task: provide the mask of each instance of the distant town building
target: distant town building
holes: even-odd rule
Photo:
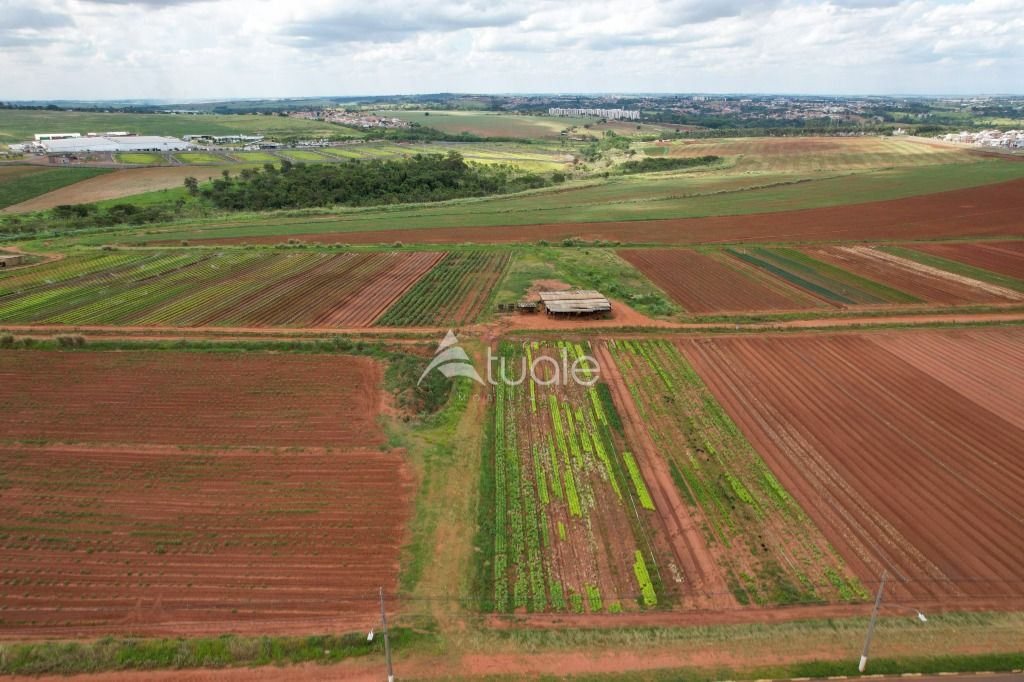
[[[183,136],[184,140],[188,142],[213,143],[217,144],[234,143],[253,143],[263,141],[264,135],[244,135],[242,134],[224,135],[192,134]]]
[[[364,128],[402,128],[411,127],[408,121],[395,117],[387,117],[369,113],[329,109],[317,111],[303,111],[289,112],[289,117],[328,122],[351,127]]]
[[[1024,149],[1024,130],[1015,130],[1001,131],[992,129],[975,132],[963,131],[956,133],[943,135],[938,138],[947,142],[976,145],[981,146],[1012,149]]]
[[[570,108],[552,107],[548,109],[549,116],[564,117],[588,117],[592,116],[612,120],[622,119],[627,120],[639,120],[641,112],[636,110],[593,108]]]
[[[51,154],[69,154],[99,152],[117,153],[122,152],[165,151],[181,151],[192,149],[193,145],[179,138],[160,136],[108,136],[82,137],[76,134],[72,137],[48,139],[40,139],[33,145],[34,151]]]

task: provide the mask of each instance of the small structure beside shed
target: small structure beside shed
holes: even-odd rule
[[[4,252],[0,252],[0,268],[6,268],[21,265],[24,261],[24,255],[20,254],[13,254]]]
[[[569,291],[543,291],[539,292],[540,301],[548,315],[584,316],[592,316],[603,315],[611,312],[611,304],[609,300],[597,291],[589,290],[571,290]]]

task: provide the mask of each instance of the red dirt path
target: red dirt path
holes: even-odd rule
[[[987,382],[1000,381],[1003,365],[1024,365],[1024,329],[891,334],[883,343],[874,335],[726,338],[681,341],[679,345],[731,416],[863,581],[870,584],[885,567],[894,578],[897,596],[948,601],[976,598],[1020,598],[1024,592],[1024,502],[1019,456],[1024,450],[1024,381],[1003,381],[1001,385],[1010,394],[1002,401],[980,394]],[[950,361],[966,367],[980,379],[976,383],[951,387]],[[1004,361],[975,364],[973,358],[997,346]],[[943,356],[928,350],[931,334],[945,347]]]
[[[884,239],[917,239],[962,236],[1014,236],[1022,234],[1021,217],[1024,213],[1024,179],[983,186],[877,202],[762,214],[640,221],[560,223],[515,226],[436,228],[288,235],[307,242],[365,244],[394,242],[443,244],[468,242],[485,243],[529,242],[577,237],[588,240],[610,240],[631,243],[694,243]],[[204,243],[279,243],[282,237],[278,236],[195,239]]]

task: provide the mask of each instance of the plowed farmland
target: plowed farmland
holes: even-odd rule
[[[678,349],[668,341],[623,341],[609,341],[600,353],[601,366],[616,374],[617,401],[628,413],[635,410],[637,448],[641,460],[654,473],[659,494],[670,503],[658,503],[673,531],[669,533],[683,568],[681,580],[688,590],[683,606],[770,605],[851,601],[867,598],[867,593],[798,502],[791,496],[718,403]]]
[[[293,227],[288,236],[316,243],[381,244],[395,242],[437,244],[470,242],[493,243],[552,241],[571,237],[632,243],[696,244],[709,243],[887,239],[919,239],[974,236],[1015,236],[1020,234],[1020,217],[1024,209],[1024,180],[1013,180],[981,186],[896,199],[796,210],[774,207],[768,213],[764,207],[755,215],[716,215],[705,217],[613,221],[543,222],[543,216],[533,215],[529,224],[452,227],[389,228],[360,230],[344,225],[337,232],[318,225],[319,231],[303,233]],[[175,239],[201,239],[206,243],[278,243],[281,234],[215,237],[215,233],[194,230],[175,233]],[[409,222],[416,222],[416,216],[409,216]]]
[[[912,247],[922,252],[959,262],[1019,279],[1024,280],[1024,241],[993,241],[976,243],[960,243],[916,244]]]
[[[219,252],[173,251],[77,255],[27,272],[0,279],[0,321],[30,323],[198,326],[220,325],[241,326],[342,327],[369,326],[443,256],[439,253],[351,253],[331,254],[311,252],[267,253],[237,251]]]
[[[1018,369],[1024,365],[1024,331],[1014,329],[809,337],[722,338],[679,342],[681,349],[757,451],[865,583],[875,581],[884,568],[892,576],[897,599],[934,600],[948,606],[980,598],[1018,600],[1024,597],[1024,503],[1019,455],[1024,449],[1024,381]]]
[[[375,418],[380,410],[382,370],[372,359],[340,356],[249,355],[155,352],[47,352],[22,350],[0,353],[0,375],[5,385],[0,420],[0,634],[76,637],[106,633],[127,634],[307,633],[360,628],[374,617],[376,588],[397,589],[398,555],[411,509],[412,481],[401,451],[381,449],[384,436]]]
[[[964,162],[970,156],[970,150],[951,147],[932,146],[908,140],[878,137],[843,138],[831,137],[802,137],[798,138],[764,137],[760,138],[742,138],[676,143],[662,147],[670,157],[696,157],[710,154],[725,157],[734,157],[737,168],[754,171],[777,171],[802,172],[834,169],[859,170],[876,168]]]
[[[770,248],[752,247],[726,249],[729,254],[742,261],[780,278],[831,305],[839,307],[870,304],[875,305],[891,303],[913,303],[921,301],[915,297],[831,264],[811,257],[807,254],[791,248]]]
[[[959,304],[992,302],[997,303],[1013,302],[1024,300],[1019,292],[916,262],[876,248],[858,245],[847,246],[810,247],[803,249],[806,253],[862,276],[909,293],[923,300],[946,304]],[[933,245],[917,245],[918,249],[925,250]]]
[[[802,309],[825,305],[803,292],[753,268],[717,253],[702,253],[685,249],[620,250],[618,254],[637,268],[687,310],[696,313]]]
[[[505,344],[499,350],[502,361],[495,374],[519,380],[525,367],[537,365],[537,372],[519,384],[499,383],[495,388],[493,440],[485,466],[493,483],[485,488],[483,530],[489,563],[483,565],[484,601],[499,611],[555,611],[616,613],[654,607],[674,588],[679,572],[672,560],[666,560],[652,531],[657,509],[635,457],[629,450],[620,420],[603,384],[588,386],[565,379],[564,367],[590,351],[586,344]]]
[[[420,252],[411,254],[381,253],[343,254],[326,259],[310,268],[264,288],[250,297],[240,298],[210,314],[211,321],[230,326],[368,326],[440,259],[440,253]]]
[[[369,359],[327,356],[255,355],[250,357],[195,353],[182,354],[150,352],[80,353],[0,351],[0,374],[5,388],[0,397],[0,433],[4,439],[73,442],[115,442],[219,446],[375,446],[384,441],[375,420],[380,398],[381,369]]]
[[[456,326],[473,321],[480,315],[496,283],[503,273],[510,259],[509,253],[495,253],[484,251],[450,252],[425,276],[421,279],[378,320],[377,324],[387,326]]]

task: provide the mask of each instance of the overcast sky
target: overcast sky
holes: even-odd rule
[[[596,2],[565,2],[554,0],[405,0],[0,0],[0,100],[149,98],[180,99],[448,92],[778,92],[801,93],[1024,93],[1024,4],[1019,0],[600,0]]]

